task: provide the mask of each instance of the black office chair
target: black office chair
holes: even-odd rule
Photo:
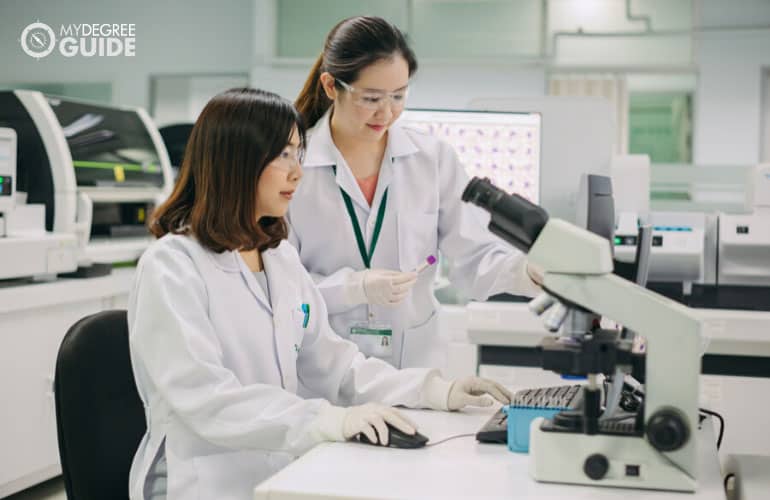
[[[125,310],[109,310],[85,317],[71,327],[64,338],[58,352],[55,375],[55,398],[59,451],[68,500],[128,499],[128,478],[131,462],[146,428],[143,404],[137,392],[129,355],[127,315]]]
[[[180,123],[176,124],[168,125],[159,128],[159,131],[168,152],[170,163],[173,167],[180,167],[182,163],[185,150],[194,125],[193,123]]]

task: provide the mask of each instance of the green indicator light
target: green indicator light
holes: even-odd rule
[[[614,240],[615,245],[621,245],[622,243],[622,239],[619,237],[615,237]]]

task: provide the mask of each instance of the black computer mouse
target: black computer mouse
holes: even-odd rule
[[[408,434],[391,425],[386,423],[389,433],[388,446],[396,448],[419,448],[425,446],[429,439],[425,436],[417,432],[413,435]],[[357,436],[360,442],[368,444],[379,445],[378,443],[373,443],[367,438],[365,434],[362,433]]]

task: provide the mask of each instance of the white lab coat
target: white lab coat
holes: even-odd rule
[[[460,196],[470,180],[451,145],[421,132],[403,127],[397,123],[391,127],[372,206],[368,205],[352,173],[331,138],[328,111],[309,132],[308,145],[303,166],[304,176],[290,204],[288,217],[291,227],[290,240],[298,249],[302,262],[316,281],[329,309],[331,325],[340,336],[348,337],[351,325],[365,321],[386,322],[393,327],[393,357],[386,360],[399,367],[445,367],[448,339],[440,336],[438,325],[438,303],[433,294],[433,284],[438,265],[422,273],[407,299],[397,307],[350,303],[344,286],[351,272],[365,269],[340,191],[344,191],[351,197],[368,250],[384,190],[388,188],[387,206],[377,246],[371,260],[371,267],[406,271],[412,271],[430,255],[438,256],[438,251],[451,262],[449,279],[472,299],[485,300],[492,295],[505,292],[532,296],[540,290],[527,276],[525,255],[487,231],[489,216],[479,208],[463,202]],[[332,164],[337,166],[336,179],[333,173]]]
[[[429,406],[422,391],[431,372],[424,370],[398,371],[383,361],[365,358],[353,344],[335,335],[329,326],[324,300],[302,265],[294,248],[285,241],[277,248],[263,252],[262,257],[269,284],[270,301],[237,252],[214,253],[204,248],[191,236],[167,235],[152,244],[140,260],[129,302],[130,354],[139,393],[144,403],[148,429],[133,460],[129,482],[131,499],[143,498],[146,475],[163,442],[168,470],[167,492],[169,500],[195,498],[250,499],[254,486],[324,439],[342,439],[342,409],[331,405],[354,405],[372,401],[416,407]],[[300,384],[306,392],[322,399],[303,399],[295,394]],[[307,326],[301,304],[308,304],[311,312]]]

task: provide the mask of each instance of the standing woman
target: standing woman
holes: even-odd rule
[[[441,379],[435,370],[397,370],[380,360],[364,357],[353,344],[335,335],[329,325],[324,301],[286,237],[285,211],[302,175],[300,164],[304,133],[302,121],[291,103],[274,94],[250,89],[232,89],[213,98],[204,109],[192,130],[177,183],[169,199],[153,214],[151,229],[157,238],[140,259],[128,307],[130,352],[137,388],[145,407],[147,431],[134,457],[129,478],[130,498],[151,500],[188,498],[251,499],[255,485],[319,442],[326,440],[343,441],[363,433],[374,443],[388,445],[387,423],[411,435],[416,429],[390,405],[456,410],[468,404],[491,405],[487,392],[506,404],[511,394],[494,383],[473,376],[453,383]],[[300,385],[313,399],[304,399],[296,394]]]
[[[448,342],[438,334],[438,303],[431,290],[437,265],[415,273],[424,261],[440,252],[451,261],[450,280],[469,296],[480,301],[500,292],[533,295],[539,290],[528,272],[525,255],[488,233],[482,211],[461,201],[461,194],[469,179],[453,148],[445,142],[395,123],[403,110],[417,62],[401,31],[385,20],[377,17],[357,17],[344,20],[332,29],[295,105],[310,127],[307,151],[304,163],[305,178],[289,208],[290,240],[297,247],[302,261],[316,281],[328,305],[331,324],[337,333],[354,341],[365,354],[380,357],[398,367],[427,366],[444,367]]]

